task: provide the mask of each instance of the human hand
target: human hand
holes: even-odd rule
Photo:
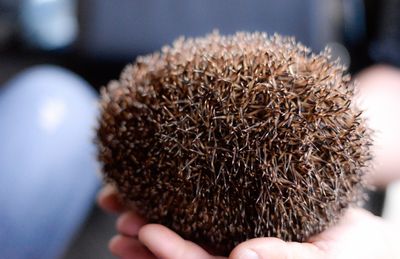
[[[383,188],[392,182],[400,179],[400,160],[397,158],[400,151],[400,122],[398,114],[400,107],[400,69],[384,65],[375,65],[364,70],[356,76],[357,83],[357,102],[364,112],[369,127],[374,131],[372,135],[373,139],[373,152],[374,156],[373,161],[374,165],[368,179],[372,185]]]
[[[185,259],[222,258],[224,257],[213,256],[198,245],[190,241],[184,240],[180,236],[164,226],[157,224],[146,224],[146,221],[133,212],[126,210],[120,202],[115,189],[108,185],[101,190],[98,196],[98,204],[106,211],[116,213],[120,213],[116,223],[116,227],[118,234],[111,239],[109,243],[109,248],[112,253],[118,257],[123,258],[147,259],[154,258],[178,259],[180,258]]]
[[[261,259],[268,258],[291,258],[295,259],[332,258],[400,258],[400,252],[397,247],[398,239],[396,232],[389,224],[382,219],[373,215],[362,209],[350,208],[338,224],[323,232],[313,237],[307,242],[303,243],[293,242],[285,242],[276,238],[257,238],[239,244],[228,257],[234,259],[257,258]],[[156,224],[148,224],[141,218],[131,211],[124,211],[123,207],[118,201],[117,193],[108,185],[100,192],[98,202],[104,210],[122,213],[115,224],[119,234],[111,239],[109,247],[113,254],[121,258],[175,258],[179,259],[204,258],[224,258],[213,256],[195,243],[183,239],[178,235],[164,226]]]
[[[394,229],[386,222],[381,218],[375,216],[363,209],[357,208],[349,208],[338,224],[319,234],[311,238],[306,243],[290,242],[285,242],[276,238],[258,238],[250,240],[238,245],[231,253],[230,258],[235,259],[250,258],[257,258],[261,259],[270,258],[316,259],[322,258],[355,259],[359,258],[370,259],[400,258],[400,252],[398,248],[399,238]]]

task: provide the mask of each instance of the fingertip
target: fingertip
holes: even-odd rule
[[[153,254],[152,254],[140,243],[138,239],[121,235],[117,235],[112,238],[109,242],[108,247],[111,253],[116,256],[118,257],[125,258],[147,258],[145,259],[155,258]]]
[[[119,235],[112,237],[108,243],[108,249],[112,252],[110,253],[116,254],[118,250],[119,243],[121,242],[121,236]]]
[[[136,237],[138,234],[141,227],[146,224],[145,220],[135,213],[131,211],[129,211],[124,213],[117,219],[116,226],[117,231],[124,235]]]
[[[98,193],[96,198],[97,202],[99,205],[103,205],[106,199],[111,196],[115,194],[116,192],[115,188],[111,185],[109,184],[107,184],[103,186]]]
[[[98,200],[106,196],[110,196],[108,195],[115,193],[116,191],[115,187],[110,184],[106,184],[99,190],[101,191],[99,191],[97,196]]]
[[[235,259],[260,259],[264,258],[260,256],[256,251],[249,249],[241,249],[239,250],[230,256],[230,258]]]
[[[275,250],[284,244],[285,242],[280,239],[276,238],[255,238],[257,239],[252,239],[242,243],[233,249],[229,256],[230,259],[243,259],[247,258],[252,259],[275,258],[281,258],[279,257],[274,257],[274,254],[270,253],[269,250]]]
[[[170,244],[178,244],[182,242],[179,237],[172,235],[168,229],[161,225],[155,224],[147,224],[140,229],[138,233],[138,237],[140,242],[146,246],[150,251],[158,257],[171,258],[171,256],[175,251],[171,248]]]
[[[117,190],[112,186],[113,185],[108,184],[101,189],[97,196],[97,202],[100,207],[107,212],[118,213],[122,212],[124,210],[124,206],[122,204],[119,199]]]
[[[229,258],[234,259],[242,259],[246,258],[257,259],[263,259],[267,258],[270,259],[293,258],[303,259],[320,258],[324,258],[323,253],[314,245],[309,243],[287,242],[277,238],[257,238],[245,242],[236,247],[230,254]]]

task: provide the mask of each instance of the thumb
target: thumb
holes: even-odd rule
[[[295,259],[313,259],[326,258],[326,256],[322,250],[313,244],[311,243],[285,242],[280,239],[276,238],[256,238],[242,243],[235,248],[231,253],[229,258],[232,259],[284,259],[288,258]]]

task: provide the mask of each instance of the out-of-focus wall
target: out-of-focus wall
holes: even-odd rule
[[[195,1],[173,0],[169,1],[159,0],[136,1],[128,0],[111,1],[107,0],[86,0],[80,2],[80,22],[81,26],[80,39],[80,47],[86,54],[97,57],[120,58],[125,59],[157,49],[181,35],[190,36],[202,35],[217,29],[222,33],[233,33],[240,30],[274,32],[294,36],[303,43],[318,51],[328,42],[337,41],[340,33],[339,29],[341,21],[341,7],[339,1],[322,0],[305,0],[301,1],[293,0],[255,0],[245,1],[239,0],[219,1],[209,0]]]

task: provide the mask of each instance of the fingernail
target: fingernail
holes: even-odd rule
[[[248,249],[242,249],[244,250],[240,250],[237,257],[235,258],[240,259],[260,259],[260,258],[256,252],[252,250]]]

